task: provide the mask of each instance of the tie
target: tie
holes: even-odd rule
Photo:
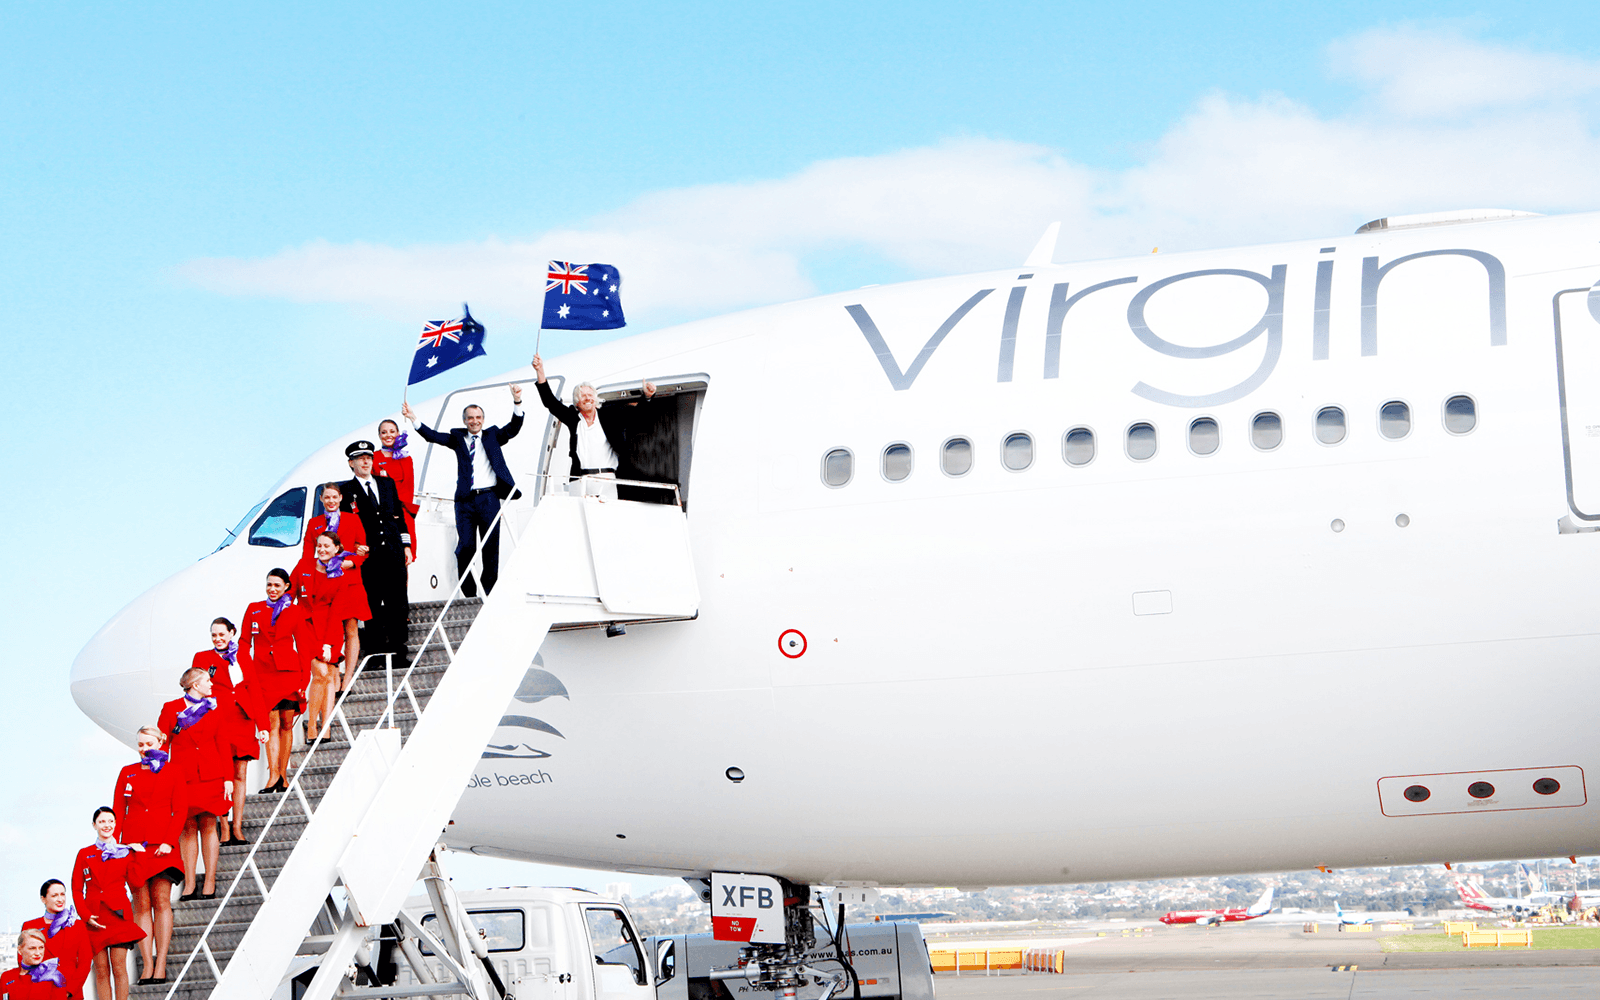
[[[470,435],[468,440],[469,450],[469,460],[475,460],[477,435]]]
[[[367,481],[362,484],[372,504],[374,512],[377,510],[378,505],[371,481]]]

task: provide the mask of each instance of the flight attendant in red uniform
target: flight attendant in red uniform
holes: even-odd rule
[[[231,809],[228,784],[233,774],[231,755],[222,745],[222,717],[217,700],[212,697],[212,677],[204,668],[190,667],[180,678],[184,696],[164,704],[157,725],[168,738],[167,747],[180,776],[185,782],[186,816],[180,839],[180,855],[183,861],[184,891],[179,901],[214,898],[219,846],[218,817],[227,817]],[[205,864],[204,891],[197,893],[195,883],[202,850]]]
[[[339,483],[328,483],[323,488],[320,498],[324,511],[310,521],[304,538],[301,561],[314,559],[317,538],[324,532],[332,532],[338,537],[349,562],[358,567],[364,562],[369,551],[364,527],[358,515],[353,516],[341,512],[342,491]],[[336,692],[342,692],[349,682],[359,658],[359,641],[358,620],[346,620],[343,641],[345,652],[343,672],[337,685]]]
[[[92,952],[97,997],[101,1000],[111,1000],[114,986],[116,1000],[127,1000],[129,987],[127,950],[147,935],[140,927],[127,919],[131,907],[127,886],[127,869],[136,852],[116,841],[117,814],[109,807],[102,806],[94,811],[93,820],[97,840],[77,853],[73,871],[73,897],[87,927]]]
[[[400,432],[397,422],[386,418],[379,424],[378,433],[381,446],[373,456],[373,475],[389,478],[395,483],[399,499],[406,512],[407,527],[412,539],[412,549],[415,556],[417,538],[414,519],[420,508],[415,501],[415,483],[412,459],[406,451],[408,434]]]
[[[17,967],[6,971],[0,978],[0,995],[9,1000],[69,1000],[70,994],[66,986],[66,975],[60,967],[58,959],[46,957],[46,934],[34,927],[23,931],[18,939]]]
[[[296,634],[305,617],[291,608],[291,577],[288,571],[275,567],[266,577],[266,599],[247,606],[242,625],[244,637],[237,654],[254,668],[247,671],[268,719],[266,743],[268,774],[263,793],[287,791],[287,773],[293,741],[293,724],[305,707],[304,695],[308,680],[308,665],[296,646]]]
[[[22,930],[35,929],[44,932],[46,938],[45,959],[56,958],[69,995],[76,1000],[84,998],[84,983],[93,967],[93,957],[87,926],[70,904],[66,886],[59,880],[51,879],[41,886],[40,895],[45,911],[44,915],[25,922]]]
[[[135,921],[151,935],[140,942],[144,974],[139,984],[166,982],[166,957],[172,931],[171,886],[184,881],[176,849],[186,813],[185,784],[177,768],[171,767],[170,755],[160,748],[163,734],[155,727],[147,726],[139,729],[136,740],[141,762],[122,768],[114,788],[113,806],[118,816],[119,839],[138,850],[128,864],[127,883],[132,891]]]
[[[221,847],[247,844],[243,831],[247,768],[249,761],[259,758],[262,743],[267,739],[267,718],[246,672],[248,667],[253,675],[253,665],[238,656],[237,629],[228,618],[216,618],[210,625],[212,648],[195,653],[191,667],[205,670],[212,677],[212,695],[218,704],[218,747],[232,762],[232,827],[230,836],[219,841]]]
[[[339,536],[326,531],[316,539],[314,558],[301,560],[294,572],[295,593],[298,609],[304,610],[304,650],[309,657],[312,680],[308,692],[307,739],[326,737],[335,701],[334,678],[345,638],[352,624],[372,617],[363,589],[354,574],[346,572],[354,566],[349,553],[342,550]]]

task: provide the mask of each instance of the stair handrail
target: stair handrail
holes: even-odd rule
[[[220,981],[221,973],[209,945],[209,936],[223,914],[247,872],[251,874],[265,899],[269,890],[254,859],[293,792],[308,820],[315,814],[301,788],[301,779],[332,728],[328,724],[309,746],[290,783],[263,825],[213,913],[165,995],[167,1000],[172,1000],[198,955],[203,953],[214,979]],[[374,653],[362,658],[336,703],[332,715],[343,729],[347,742],[353,744],[355,736],[344,713],[344,704],[368,665],[373,659],[382,658],[392,675],[392,653]],[[381,717],[371,728],[381,728]]]
[[[165,1000],[172,1000],[198,955],[203,953],[215,981],[220,981],[222,973],[209,946],[209,936],[227,907],[247,871],[252,874],[264,900],[269,890],[254,860],[257,852],[293,792],[308,820],[315,814],[304,794],[300,780],[332,727],[326,725],[308,749],[289,786],[261,829],[244,860],[165,995]],[[430,643],[439,634],[446,657],[446,670],[454,660],[454,653],[442,631],[447,614],[459,597],[471,568],[470,564],[457,578],[451,593],[444,603],[398,684],[393,681],[393,653],[372,653],[362,659],[335,705],[333,717],[343,729],[347,742],[354,744],[354,735],[344,714],[344,704],[370,660],[381,657],[385,660],[386,680],[386,698],[384,707],[370,728],[383,728],[386,722],[393,728],[394,708],[400,694],[405,692],[417,717],[422,714],[422,706],[418,704],[411,678]],[[503,503],[484,534],[485,539],[499,526],[508,505]],[[511,536],[513,547],[519,542]]]

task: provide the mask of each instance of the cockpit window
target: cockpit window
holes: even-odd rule
[[[263,499],[252,507],[249,511],[224,538],[212,552],[219,551],[232,543],[244,534],[247,528],[267,504],[267,500]]]
[[[275,498],[254,522],[250,528],[248,544],[267,547],[287,548],[299,545],[306,504],[307,489],[302,486],[289,490]]]

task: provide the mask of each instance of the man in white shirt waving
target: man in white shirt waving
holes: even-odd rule
[[[543,404],[569,431],[570,476],[575,479],[581,476],[615,477],[618,469],[628,457],[628,431],[631,424],[640,418],[634,403],[622,409],[601,410],[596,390],[588,382],[580,383],[573,391],[573,406],[563,405],[549,388],[541,357],[535,355],[531,363],[538,377],[536,386]],[[642,383],[646,403],[654,397],[657,387],[649,381]]]
[[[463,577],[462,590],[466,596],[476,596],[477,588],[467,570],[478,548],[477,533],[482,532],[482,580],[485,596],[492,591],[498,576],[498,545],[499,525],[495,522],[503,501],[509,499],[515,487],[515,481],[504,459],[502,446],[520,431],[524,418],[521,403],[522,386],[514,384],[509,387],[513,402],[513,417],[504,427],[484,425],[484,410],[476,404],[469,404],[461,414],[466,427],[453,429],[447,433],[435,431],[419,421],[407,403],[403,407],[402,414],[425,440],[451,448],[455,452],[458,472],[455,496],[455,520],[458,537],[456,552],[459,575]]]

